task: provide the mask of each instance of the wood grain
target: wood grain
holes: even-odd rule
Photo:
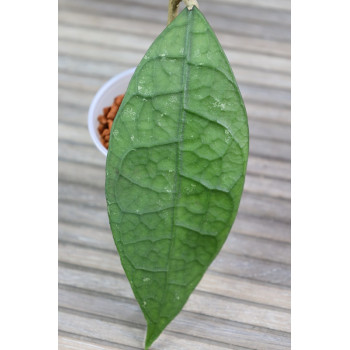
[[[246,182],[239,213],[225,244],[181,312],[153,345],[152,349],[215,350],[230,349],[287,350],[291,347],[290,326],[290,209],[291,170],[290,159],[290,0],[200,0],[200,7],[217,34],[231,64],[245,101],[248,114],[251,140]],[[58,348],[62,350],[129,350],[142,349],[145,333],[145,322],[122,269],[109,227],[104,194],[104,178],[105,158],[94,146],[87,128],[87,111],[95,93],[106,80],[138,63],[151,43],[164,28],[167,17],[167,2],[156,0],[145,1],[141,0],[59,0],[58,27],[58,89],[59,109],[58,132],[58,165],[59,273],[58,277],[59,323]]]
[[[92,15],[82,11],[78,12],[70,10],[61,9],[58,15],[60,24],[64,24],[78,26],[84,28],[93,28],[97,31],[106,30],[113,33],[115,31],[127,34],[134,34],[141,35],[146,38],[155,39],[158,34],[163,30],[164,26],[153,21],[137,20],[121,18],[113,18],[96,13]],[[266,53],[273,56],[290,57],[290,43],[286,42],[276,42],[269,40],[252,37],[241,36],[236,34],[228,34],[215,30],[221,44],[225,48],[237,48],[244,51],[262,53]],[[228,13],[232,14],[233,10],[231,7]],[[290,19],[289,14],[286,16]],[[258,11],[259,15],[262,13]],[[61,32],[59,27],[59,33]]]
[[[123,1],[119,0],[118,3],[110,0],[102,0],[97,3],[93,0],[76,0],[72,1],[66,0],[61,0],[60,3],[70,9],[81,12],[88,13],[98,13],[107,16],[116,17],[131,18],[137,20],[147,20],[166,25],[167,13],[167,6],[153,6],[147,2],[141,1]],[[282,41],[290,41],[290,32],[289,27],[271,23],[263,23],[247,21],[243,16],[242,20],[236,17],[233,21],[234,15],[231,14],[230,17],[216,15],[213,11],[206,11],[206,16],[213,27],[218,30],[234,34],[239,34],[251,37],[257,37],[271,40]],[[214,9],[215,3],[213,2],[208,4]],[[260,13],[262,14],[267,11],[262,10]],[[233,12],[236,7],[231,7]],[[269,12],[275,12],[271,8]],[[284,14],[281,12],[282,19]]]

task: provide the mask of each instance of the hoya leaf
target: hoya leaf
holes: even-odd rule
[[[146,350],[168,324],[181,310],[208,267],[220,250],[227,237],[237,213],[244,183],[248,154],[248,127],[245,107],[229,63],[211,27],[198,9],[194,6],[192,10],[184,9],[179,15],[159,36],[150,47],[134,73],[112,128],[106,166],[106,195],[110,225],[122,264],[133,291],[147,321]]]

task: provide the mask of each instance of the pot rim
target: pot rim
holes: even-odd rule
[[[97,129],[95,130],[94,120],[98,117],[99,114],[95,115],[96,106],[101,99],[105,94],[114,84],[120,80],[124,79],[125,77],[130,76],[130,80],[136,68],[137,67],[133,67],[118,74],[113,77],[104,83],[97,92],[93,98],[88,111],[88,129],[91,137],[95,145],[100,152],[106,156],[108,151],[102,144],[100,141]],[[103,112],[101,110],[100,114]]]

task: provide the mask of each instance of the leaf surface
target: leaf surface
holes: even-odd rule
[[[237,212],[244,184],[248,154],[248,127],[245,107],[228,61],[213,31],[200,11],[195,6],[191,11],[185,8],[173,22],[155,40],[138,66],[132,78],[112,128],[106,166],[106,195],[110,225],[124,270],[147,322],[146,350],[174,317],[179,313],[206,270],[220,250],[227,237]]]

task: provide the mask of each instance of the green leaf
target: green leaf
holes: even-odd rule
[[[248,127],[245,107],[228,61],[214,33],[200,11],[195,7],[191,11],[185,8],[173,22],[155,40],[138,66],[131,81],[112,128],[106,166],[106,194],[110,224],[121,261],[134,293],[147,321],[146,350],[168,324],[181,310],[208,267],[220,250],[226,239],[237,213],[244,183],[248,154]]]

